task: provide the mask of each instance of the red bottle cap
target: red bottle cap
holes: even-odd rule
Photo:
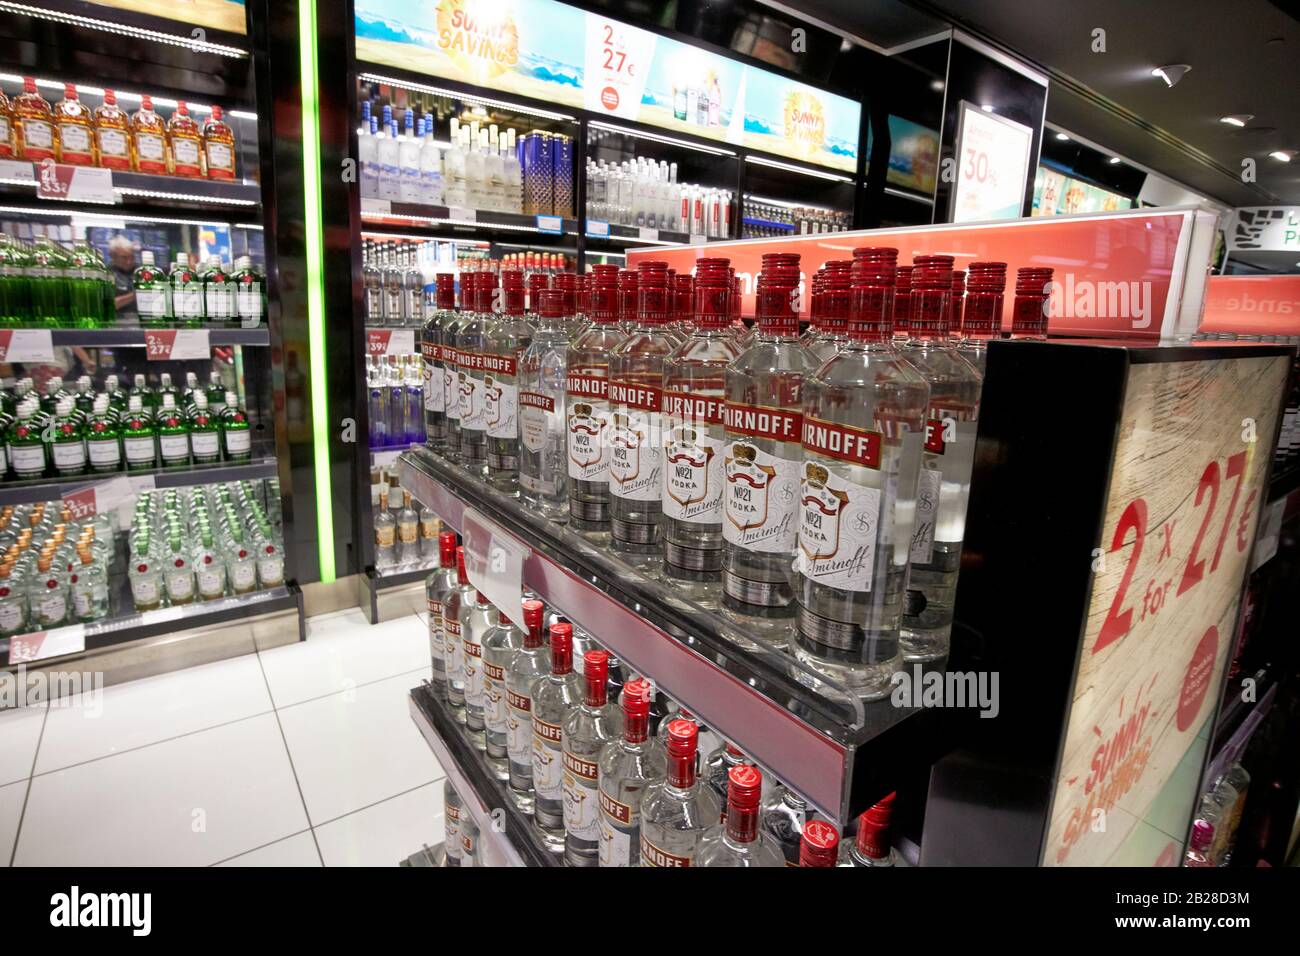
[[[218,121],[222,120],[224,114],[222,108],[218,105],[213,105],[211,108],[211,119]]]
[[[552,661],[552,673],[558,675],[572,673],[572,626],[566,622],[557,622],[550,627],[550,641]]]
[[[107,105],[116,105],[116,94],[114,90],[110,89],[106,89],[104,95],[104,103]]]
[[[565,304],[566,296],[564,292],[558,289],[549,288],[539,291],[534,301],[539,315],[550,318],[562,318],[566,315]]]
[[[436,294],[436,307],[441,310],[455,310],[455,275],[451,273],[438,273],[435,278]]]
[[[806,823],[802,833],[800,847],[800,865],[804,867],[834,867],[837,861],[840,838],[838,831],[833,825],[821,820],[814,820]]]
[[[584,653],[584,671],[587,687],[585,701],[590,706],[603,706],[607,699],[607,682],[609,663],[609,654],[602,650],[593,650]]]
[[[456,562],[458,578],[458,584],[463,585],[468,584],[468,580],[465,565],[464,546],[456,546]]]
[[[884,859],[890,851],[890,829],[895,793],[891,793],[860,815],[855,844],[860,854],[872,859]]]
[[[451,567],[456,560],[456,534],[452,531],[441,531],[439,537],[440,567]]]
[[[672,721],[669,725],[667,739],[667,751],[670,756],[679,757],[692,757],[697,751],[698,727],[693,721],[680,719]]]

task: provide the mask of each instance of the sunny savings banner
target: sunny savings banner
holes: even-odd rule
[[[549,0],[356,0],[355,22],[357,59],[585,110],[616,120],[630,120],[850,172],[856,171],[860,105],[854,101],[617,21]]]

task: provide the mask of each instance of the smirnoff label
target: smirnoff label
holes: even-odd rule
[[[946,448],[946,443],[944,431],[944,423],[942,419],[932,418],[927,420],[925,434],[924,451],[933,454],[944,455]]]
[[[518,389],[513,380],[508,381],[493,373],[488,373],[484,379],[484,420],[488,437],[512,440],[518,438]],[[512,367],[515,360],[511,359]]]
[[[506,721],[507,749],[512,761],[518,763],[528,763],[532,735],[531,722],[531,698],[508,689],[506,693],[507,711]]]
[[[669,853],[651,842],[642,831],[640,839],[640,862],[642,866],[666,868],[671,867],[689,867],[693,865],[693,856],[689,857],[679,856]]]
[[[430,343],[421,343],[420,347],[423,359],[424,406],[426,411],[431,412],[442,413],[445,409],[445,397],[441,371],[436,364],[438,349],[437,345]]]
[[[802,414],[798,411],[766,406],[758,406],[727,402],[723,408],[723,421],[727,431],[753,438],[769,439],[781,442],[796,443],[801,442]]]
[[[519,436],[525,448],[534,453],[540,453],[546,445],[548,435],[558,433],[562,426],[556,411],[554,398],[542,392],[525,391],[519,393]]]
[[[807,461],[800,487],[801,520],[798,534],[800,569],[804,575],[816,583],[846,591],[867,592],[872,587],[882,494],[880,489],[866,487],[842,478],[822,462]]]
[[[561,740],[562,732],[559,725],[544,721],[534,715],[532,719],[533,732],[532,745],[532,759],[534,788],[539,798],[557,801],[563,800],[563,792]]]
[[[506,729],[506,721],[507,717],[505,700],[504,673],[501,667],[485,660],[483,664],[484,682],[484,718],[487,728],[495,733],[504,733]]]
[[[465,683],[465,695],[467,702],[482,707],[484,687],[482,664],[482,646],[467,636],[462,642],[464,661]]]
[[[448,679],[464,680],[465,674],[464,654],[461,638],[461,627],[459,621],[444,613],[443,620],[443,628],[445,649],[447,660],[446,667]]]
[[[599,796],[597,781],[597,763],[565,750],[563,756],[563,813],[566,832],[577,839],[594,842],[600,839]]]
[[[485,428],[485,398],[484,379],[469,374],[463,365],[457,372],[459,403],[459,416],[462,429],[482,432]],[[467,353],[461,353],[462,358],[469,357]]]
[[[940,505],[942,474],[938,469],[922,467],[920,471],[914,513],[914,521],[909,556],[911,563],[915,565],[928,565],[932,559],[937,519]]]
[[[598,794],[601,812],[598,857],[600,867],[629,867],[636,864],[640,839],[639,811],[634,806],[617,800],[602,789]],[[624,785],[624,796],[635,799],[639,804],[639,793],[643,789],[641,784]]]
[[[443,402],[447,418],[458,422],[460,418],[460,408],[459,385],[456,350],[444,345],[441,349],[443,391],[444,397]]]
[[[691,523],[718,524],[723,520],[723,467],[725,440],[708,434],[705,426],[687,422],[670,428],[664,455],[663,512],[670,519]]]
[[[442,634],[442,602],[434,600],[428,600],[427,604],[429,613],[428,626],[431,655],[432,659],[440,664],[444,663],[444,650]]]
[[[610,438],[609,486],[611,495],[629,500],[644,501],[659,501],[662,495],[661,480],[663,449],[660,442],[660,424],[658,411],[646,411],[638,406],[626,405],[612,415]],[[611,385],[611,398],[616,388]]]
[[[744,440],[729,440],[723,447],[723,474],[724,538],[729,543],[747,550],[765,553],[788,553],[794,549],[798,531],[797,516],[801,461],[773,455]],[[793,453],[798,446],[788,446]]]
[[[802,442],[807,449],[821,455],[852,464],[874,469],[881,468],[881,449],[883,437],[880,432],[855,428],[810,417],[804,420],[802,428]]]
[[[579,367],[569,369],[566,382],[567,398],[567,440],[568,472],[571,479],[592,482],[603,482],[608,476],[609,463],[608,440],[611,424],[611,413],[608,401],[608,380],[603,367]]]

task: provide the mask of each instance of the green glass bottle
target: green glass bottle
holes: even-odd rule
[[[145,249],[141,254],[141,264],[133,273],[132,282],[136,303],[136,309],[141,325],[150,326],[165,325],[171,317],[171,305],[169,281],[161,270],[157,268],[153,253]]]
[[[55,243],[43,235],[34,241],[28,260],[27,274],[29,279],[33,324],[42,327],[56,328],[68,325],[69,312],[67,280],[65,258]]]
[[[75,477],[86,473],[87,467],[85,439],[83,422],[75,407],[74,398],[65,395],[57,404],[50,436],[50,456],[56,474],[62,478]]]
[[[153,470],[157,464],[156,441],[152,415],[143,405],[140,395],[133,394],[129,399],[127,412],[122,419],[120,431],[127,471]]]
[[[86,425],[87,460],[91,471],[99,473],[122,471],[123,461],[121,430],[117,416],[110,406],[110,398],[106,393],[95,397],[93,408]]]
[[[95,397],[93,389],[93,381],[89,375],[84,375],[77,378],[76,389],[74,394],[76,410],[83,418],[88,417],[93,409]]]
[[[188,466],[190,462],[189,424],[176,405],[174,393],[164,393],[154,423],[162,467],[173,467]]]
[[[225,395],[225,407],[221,413],[222,441],[225,460],[235,461],[251,459],[251,429],[245,412],[238,407],[235,394],[229,391]]]
[[[209,383],[206,390],[210,412],[215,416],[219,416],[225,407],[226,388],[221,379],[219,371],[211,371]]]
[[[30,279],[28,273],[28,257],[24,244],[5,234],[0,236],[0,327],[22,327],[31,322]]]
[[[39,410],[39,404],[30,398],[19,406],[15,423],[8,434],[8,442],[12,469],[18,480],[43,477],[47,467],[47,452],[36,417]]]
[[[225,323],[235,317],[236,282],[231,272],[225,268],[218,257],[214,256],[209,258],[207,267],[203,274],[204,299],[206,320],[211,323]]]
[[[67,283],[69,299],[69,325],[78,328],[98,328],[103,320],[103,291],[97,253],[84,240],[84,228],[82,237],[74,246],[69,255],[70,263],[67,275]]]
[[[237,291],[235,308],[241,324],[244,328],[258,327],[265,317],[265,278],[252,263],[251,256],[242,256],[236,262],[233,276]]]
[[[111,374],[105,378],[105,386],[103,394],[107,396],[110,411],[118,415],[125,412],[127,408],[128,398],[127,392],[120,387],[120,382],[117,375]]]
[[[184,253],[178,253],[169,276],[171,294],[173,317],[177,325],[196,325],[200,323],[204,314],[203,283],[197,272],[191,268],[188,255]]]
[[[147,385],[146,376],[137,373],[133,379],[133,383],[128,395],[128,399],[138,397],[141,401],[142,408],[151,410],[156,409],[159,403],[157,393]]]
[[[195,464],[217,462],[221,460],[221,431],[217,419],[210,414],[206,394],[200,390],[193,392],[194,407],[189,419],[190,439],[193,458]]]

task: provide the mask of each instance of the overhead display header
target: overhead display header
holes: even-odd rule
[[[848,172],[856,172],[861,108],[857,102],[597,14],[550,0],[356,0],[356,51],[358,59],[601,114],[613,120],[629,120]]]

